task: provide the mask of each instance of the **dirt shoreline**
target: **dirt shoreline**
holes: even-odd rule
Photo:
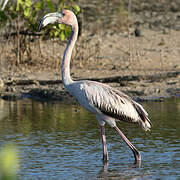
[[[105,83],[120,90],[124,92],[133,98],[139,101],[144,101],[161,100],[165,98],[176,97],[180,97],[180,71],[176,72],[168,72],[161,74],[149,75],[143,76],[145,75],[135,75],[117,76],[98,78],[88,78],[78,77],[73,79],[86,79]],[[9,78],[3,81],[2,78],[0,82],[1,91],[0,98],[7,100],[16,100],[26,98],[30,98],[45,101],[55,101],[72,102],[76,102],[74,98],[70,96],[63,86],[62,82],[59,74],[52,75],[53,79],[43,79],[37,72],[36,77],[40,77],[39,79],[17,78],[12,78],[14,79]]]

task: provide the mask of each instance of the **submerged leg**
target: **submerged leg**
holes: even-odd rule
[[[127,138],[121,131],[117,126],[114,126],[114,128],[117,132],[122,138],[126,144],[130,147],[133,152],[135,159],[135,163],[139,163],[141,160],[141,156],[139,152],[135,147]]]
[[[104,126],[100,126],[101,132],[102,143],[103,153],[103,161],[106,162],[109,160],[107,148],[106,141],[105,131],[105,127]]]

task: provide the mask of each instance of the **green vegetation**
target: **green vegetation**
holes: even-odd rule
[[[31,31],[35,32],[37,29],[38,23],[38,19],[46,13],[58,11],[64,8],[71,9],[77,14],[80,12],[80,7],[76,4],[74,0],[68,1],[67,2],[62,0],[57,4],[53,3],[52,0],[41,0],[37,1],[29,0],[18,0],[15,2],[8,2],[7,6],[2,10],[0,12],[0,17],[1,27],[7,25],[7,23],[11,23],[12,24],[16,22],[17,22],[18,27],[17,32],[18,34],[18,30],[20,30],[24,29],[27,31]],[[51,32],[50,34],[55,37],[59,37],[63,41],[68,34],[67,31],[70,31],[62,25],[60,26],[56,25],[58,26],[54,26],[53,33]],[[22,23],[19,22],[24,22]]]
[[[32,36],[40,36],[40,34],[37,34],[37,28],[39,21],[39,20],[44,14],[61,10],[64,8],[73,10],[77,15],[80,11],[80,7],[76,4],[75,0],[66,1],[64,0],[58,2],[60,3],[54,3],[54,1],[50,0],[40,0],[36,1],[30,0],[23,0],[11,1],[5,0],[4,3],[1,3],[0,17],[0,21],[1,35],[5,35],[8,39],[10,35],[15,37],[14,48],[18,50],[16,52],[15,50],[16,56],[16,65],[19,65],[23,60],[23,55],[26,51],[27,56],[31,59],[31,50],[29,44],[29,39],[27,39],[27,36],[31,35]],[[64,25],[55,25],[50,29],[46,29],[46,30],[43,35],[48,33],[52,38],[56,37],[60,39],[60,40],[64,40],[69,36],[70,32],[70,28]],[[8,33],[3,32],[8,28]]]

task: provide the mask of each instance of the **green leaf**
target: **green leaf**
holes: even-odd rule
[[[31,13],[31,8],[28,7],[24,9],[24,16],[28,18],[30,17]]]
[[[66,37],[64,31],[61,31],[59,35],[60,40],[64,41]]]
[[[34,18],[36,17],[37,13],[36,11],[32,11],[31,13],[31,17]]]
[[[25,2],[24,2],[26,7],[32,7],[32,1],[30,0],[25,0]]]
[[[80,7],[78,5],[74,5],[73,8],[75,12],[75,14],[78,14],[80,11]]]
[[[65,30],[65,25],[63,24],[58,24],[58,28],[61,30]]]
[[[58,30],[57,25],[53,25],[52,27],[54,30]]]
[[[34,5],[35,10],[38,11],[39,11],[44,8],[44,4],[43,1],[37,1]]]
[[[52,11],[56,11],[55,10],[54,6],[51,0],[47,0],[47,4],[48,8]]]
[[[9,8],[10,11],[14,11],[14,6],[12,4]]]
[[[20,3],[17,1],[19,0],[17,0],[16,11],[19,11],[20,7]]]
[[[55,31],[54,34],[55,37],[57,37],[60,33],[61,32]]]
[[[67,37],[69,37],[71,33],[71,30],[69,26],[66,26],[65,35]]]
[[[16,12],[17,11],[21,10],[20,9],[20,6],[23,5],[23,0],[17,0]]]

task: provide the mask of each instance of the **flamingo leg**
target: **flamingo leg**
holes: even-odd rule
[[[100,126],[101,132],[102,143],[103,153],[103,161],[106,162],[109,160],[107,148],[106,141],[105,131],[105,127],[104,126]]]
[[[135,147],[127,138],[116,125],[114,128],[119,135],[121,136],[125,143],[129,146],[132,151],[134,155],[135,161],[135,163],[140,163],[141,159],[141,157],[140,153]]]

